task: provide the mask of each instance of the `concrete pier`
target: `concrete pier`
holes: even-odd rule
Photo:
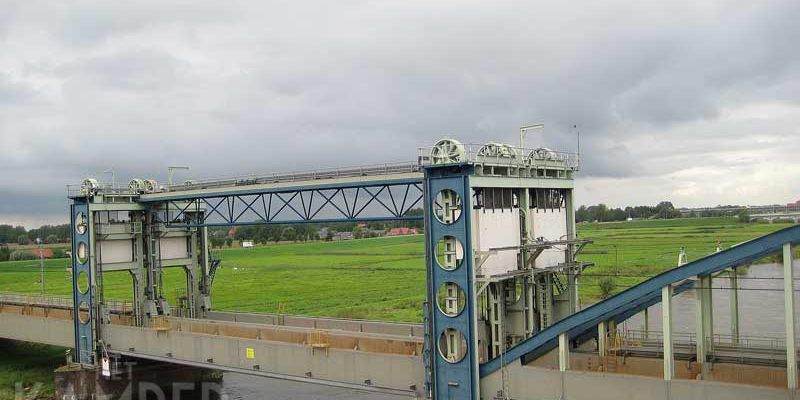
[[[57,369],[54,373],[57,400],[84,400],[110,398],[122,400],[133,400],[143,398],[169,399],[194,398],[215,399],[220,397],[220,384],[222,374],[217,371],[143,360],[121,359],[112,362],[112,373],[110,377],[104,376],[99,368],[86,368],[74,363]]]

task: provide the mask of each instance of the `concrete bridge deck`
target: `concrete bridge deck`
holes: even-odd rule
[[[130,326],[130,317],[119,310],[111,314],[110,323],[104,326],[103,345],[108,353],[199,367],[337,386],[416,396],[422,391],[424,381],[422,355],[423,340],[419,325],[317,318],[226,313],[215,313],[221,320],[202,320],[178,318],[159,318],[148,328]],[[9,301],[7,296],[5,302],[0,297],[0,337],[17,340],[69,347],[74,344],[72,307],[58,304],[59,300],[48,299],[23,305],[19,298]]]
[[[120,308],[112,313],[111,324],[104,327],[104,343],[110,354],[311,383],[419,397],[424,380],[422,356],[423,334],[422,325],[280,315],[226,312],[212,312],[208,320],[177,318],[162,318],[150,328],[132,327],[125,311]],[[571,353],[572,371],[558,372],[555,350],[530,365],[512,364],[502,369],[503,374],[492,374],[482,379],[490,381],[504,374],[508,377],[525,376],[520,379],[510,379],[509,393],[521,393],[512,398],[529,398],[522,393],[529,390],[530,381],[537,380],[536,396],[545,394],[575,399],[603,399],[608,393],[619,393],[620,387],[608,383],[641,388],[648,396],[631,398],[674,398],[679,393],[694,395],[701,393],[709,399],[786,398],[788,391],[778,386],[785,381],[785,368],[769,369],[757,350],[740,361],[740,365],[752,362],[753,368],[742,365],[732,367],[726,363],[733,362],[734,349],[721,347],[713,355],[719,358],[718,374],[724,382],[692,381],[693,342],[675,343],[675,358],[687,365],[670,384],[669,395],[666,391],[664,381],[656,378],[660,373],[660,345],[654,341],[615,350],[613,368],[600,368],[601,359],[589,348]],[[34,296],[0,295],[0,337],[67,347],[73,344],[72,309],[63,299]],[[731,382],[748,383],[746,379],[732,379],[748,375],[760,378],[761,386],[735,384]],[[607,357],[602,363],[610,365]]]

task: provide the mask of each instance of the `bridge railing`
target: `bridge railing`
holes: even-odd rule
[[[178,191],[247,185],[292,182],[344,178],[384,175],[407,173],[413,173],[421,171],[420,164],[411,162],[403,163],[388,163],[354,167],[340,168],[327,168],[284,173],[260,174],[255,174],[209,179],[188,181],[181,184],[175,184],[167,187],[166,192]]]
[[[0,302],[10,304],[37,305],[56,306],[73,307],[73,301],[72,297],[64,296],[44,295],[46,296],[30,294],[0,293]]]
[[[735,336],[728,334],[715,334],[704,338],[705,348],[712,349],[710,354],[718,358],[743,359],[756,357],[774,362],[785,361],[786,357],[786,340],[782,337],[758,336]],[[616,332],[610,332],[608,339],[611,347],[634,350],[638,348],[645,349],[663,348],[663,334],[661,330],[626,330]],[[695,333],[673,333],[673,342],[676,347],[693,348],[698,341]]]
[[[71,296],[67,296],[32,294],[6,293],[0,293],[0,303],[11,304],[28,305],[67,308],[72,309],[74,305],[74,301]],[[131,301],[123,300],[107,299],[102,302],[109,310],[123,313],[131,311],[133,306]]]

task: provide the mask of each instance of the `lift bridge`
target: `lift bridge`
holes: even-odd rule
[[[594,305],[578,310],[579,277],[592,265],[576,258],[589,242],[576,237],[574,210],[574,177],[580,166],[578,155],[545,149],[524,149],[502,144],[467,145],[446,138],[420,151],[416,163],[196,181],[162,187],[155,180],[133,179],[126,188],[102,186],[92,178],[69,190],[71,220],[73,300],[0,296],[0,337],[72,347],[75,364],[93,369],[113,358],[128,357],[423,398],[442,399],[551,399],[784,398],[795,394],[797,379],[791,246],[800,240],[800,226],[785,229],[713,254],[661,274]],[[222,264],[209,251],[208,227],[245,225],[424,220],[427,282],[423,325],[216,311],[211,300],[214,276]],[[775,253],[783,254],[786,278],[786,337],[775,365],[736,365],[747,372],[778,375],[779,384],[752,386],[724,380],[724,345],[714,340],[711,283],[719,274]],[[693,342],[680,342],[672,333],[672,296],[692,288],[697,294],[697,332]],[[662,332],[645,334],[637,347],[619,341],[616,325],[661,303]],[[128,271],[135,296],[130,308],[104,296],[104,273]],[[165,268],[180,268],[186,275],[185,293],[177,304],[168,302],[162,278]],[[656,372],[637,374],[637,368]]]

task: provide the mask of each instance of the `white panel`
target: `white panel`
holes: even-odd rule
[[[188,258],[187,239],[186,237],[175,237],[173,238],[162,238],[160,241],[160,255],[163,260],[173,259]]]
[[[125,239],[123,240],[110,240],[98,241],[99,245],[99,256],[98,254],[99,263],[104,264],[127,262],[133,262],[133,241],[129,239]]]
[[[493,248],[516,246],[520,246],[520,214],[519,209],[505,210],[479,209],[473,211],[473,241],[476,251],[486,251]],[[480,273],[487,276],[503,274],[517,269],[518,250],[506,250],[490,256],[482,266]]]
[[[533,232],[531,236],[534,239],[542,237],[547,241],[567,240],[567,215],[566,208],[558,209],[532,209],[533,225]],[[538,268],[550,267],[565,262],[565,246],[558,246],[560,247],[546,250],[536,259],[535,266]]]

